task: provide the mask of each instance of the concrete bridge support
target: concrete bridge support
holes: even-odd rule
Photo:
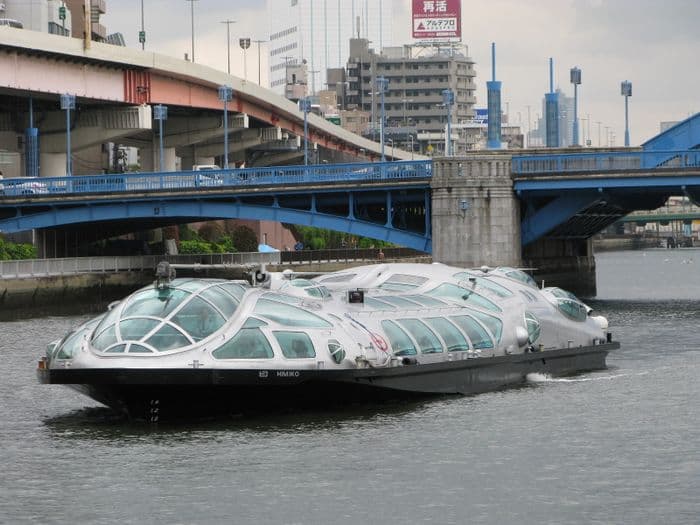
[[[433,162],[432,193],[433,260],[462,267],[497,266],[520,266],[521,260],[520,245],[520,212],[519,203],[513,191],[511,175],[511,154],[482,152],[477,155],[461,158],[439,158]]]
[[[466,268],[479,267],[483,265],[531,268],[536,280],[548,286],[559,286],[585,298],[596,295],[595,264],[591,241],[586,239],[553,239],[544,237],[522,248],[520,203],[513,190],[510,154],[494,151],[467,157],[434,159],[432,183],[432,237],[434,261]]]
[[[570,291],[581,297],[594,297],[597,291],[596,286],[596,268],[591,239],[551,239],[543,238],[528,245],[523,248],[523,263],[525,267],[534,268],[534,275],[538,282],[544,281],[545,286],[557,286]]]

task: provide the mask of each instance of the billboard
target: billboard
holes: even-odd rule
[[[413,39],[454,38],[461,38],[461,0],[412,0]]]

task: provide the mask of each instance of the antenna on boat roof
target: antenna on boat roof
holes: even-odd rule
[[[172,267],[168,261],[162,261],[157,264],[156,269],[156,276],[155,287],[158,289],[162,289],[169,288],[171,281],[175,278],[176,274],[176,270]]]

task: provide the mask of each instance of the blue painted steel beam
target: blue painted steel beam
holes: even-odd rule
[[[599,177],[573,178],[570,177],[557,179],[548,178],[544,179],[516,180],[514,184],[515,191],[519,194],[527,192],[554,193],[567,190],[607,190],[611,189],[634,190],[648,190],[652,189],[669,190],[681,190],[685,187],[700,187],[700,174],[696,175],[670,176]]]
[[[240,218],[281,222],[318,227],[382,240],[428,253],[432,251],[430,234],[422,234],[388,227],[384,224],[377,224],[346,217],[342,217],[300,210],[250,204],[239,201],[232,203],[213,202],[202,200],[179,200],[177,201],[147,201],[120,203],[105,203],[73,208],[57,208],[34,214],[14,217],[0,221],[0,230],[10,233],[42,228],[49,228],[88,222],[103,222],[145,218],[154,219],[179,218],[198,219],[231,219]]]
[[[521,241],[522,245],[526,245],[536,240],[545,235],[556,227],[564,223],[578,212],[586,208],[602,197],[596,192],[573,192],[562,195],[540,209],[526,216],[521,225]]]

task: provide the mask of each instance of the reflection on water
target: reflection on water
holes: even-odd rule
[[[0,523],[234,523],[238,524],[317,523],[459,523],[577,524],[600,523],[696,523],[700,510],[700,442],[697,437],[700,414],[700,346],[697,342],[700,308],[698,278],[700,254],[693,255],[695,263],[681,263],[689,252],[606,253],[598,256],[599,296],[590,306],[609,319],[611,332],[623,346],[608,356],[608,370],[566,378],[533,377],[524,387],[468,397],[442,397],[427,401],[350,407],[343,410],[251,416],[212,421],[154,425],[129,422],[65,386],[38,384],[33,367],[47,344],[87,318],[56,317],[0,323],[0,354],[5,372],[0,383],[0,447],[4,468],[0,483]]]

